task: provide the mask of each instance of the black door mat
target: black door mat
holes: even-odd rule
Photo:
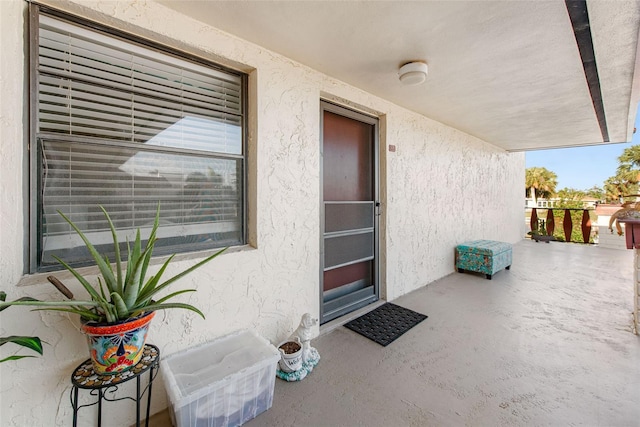
[[[370,312],[347,323],[344,326],[366,337],[383,346],[387,346],[413,327],[428,317],[422,314],[400,306],[390,303],[386,303]]]

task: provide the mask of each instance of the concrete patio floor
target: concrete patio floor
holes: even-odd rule
[[[289,383],[276,379],[273,407],[248,423],[248,427],[273,426],[552,426],[640,426],[640,338],[632,333],[632,307],[633,252],[573,244],[537,243],[526,240],[514,245],[514,262],[510,271],[501,271],[488,281],[481,275],[455,273],[398,299],[393,303],[427,314],[428,318],[387,347],[383,347],[341,326],[323,326],[320,336],[311,342],[321,355],[321,362],[308,377],[299,383]]]

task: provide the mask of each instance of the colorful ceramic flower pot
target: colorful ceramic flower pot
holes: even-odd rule
[[[142,356],[150,322],[156,313],[151,312],[136,318],[114,324],[97,324],[93,322],[87,322],[82,324],[82,331],[86,334],[92,363],[96,374],[114,374],[125,371],[136,365]]]

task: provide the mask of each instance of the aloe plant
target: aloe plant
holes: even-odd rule
[[[27,336],[10,336],[6,337],[0,337],[0,346],[10,343],[25,347],[37,352],[41,355],[43,354],[43,350],[42,343],[39,337]],[[17,360],[29,357],[36,357],[31,355],[15,355],[0,359],[0,363],[13,360]],[[4,302],[6,299],[6,294],[4,291],[0,291],[0,301]],[[2,306],[0,311],[4,310],[8,306]]]
[[[153,226],[145,247],[143,249],[139,228],[132,246],[127,242],[128,255],[125,268],[122,265],[120,248],[113,222],[104,207],[100,206],[111,230],[115,257],[115,270],[107,257],[100,254],[82,231],[62,212],[57,211],[82,239],[100,271],[98,291],[75,269],[58,257],[53,257],[77,279],[90,296],[90,300],[76,300],[61,282],[53,277],[47,278],[69,299],[64,301],[42,301],[27,297],[14,301],[0,303],[0,309],[12,305],[36,306],[40,310],[50,310],[77,313],[85,320],[103,323],[116,323],[152,311],[177,308],[190,310],[205,318],[202,312],[190,304],[167,301],[181,294],[195,291],[195,289],[186,289],[177,291],[156,300],[157,294],[176,281],[220,255],[226,248],[219,251],[169,279],[161,282],[161,277],[175,254],[167,259],[156,274],[146,279],[146,275],[156,240],[156,233],[159,225],[160,209],[158,205]]]

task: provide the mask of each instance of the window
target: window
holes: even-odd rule
[[[141,228],[143,240],[148,234],[159,202],[161,215],[155,254],[193,251],[245,243],[246,234],[245,169],[245,112],[246,76],[149,43],[128,38],[111,30],[32,5],[32,108],[31,162],[32,212],[30,272],[60,269],[52,254],[77,266],[91,264],[90,258],[81,241],[57,212],[61,211],[71,218],[101,251],[109,251],[111,235],[99,205],[108,211],[118,231],[120,242],[133,241],[136,228]]]

